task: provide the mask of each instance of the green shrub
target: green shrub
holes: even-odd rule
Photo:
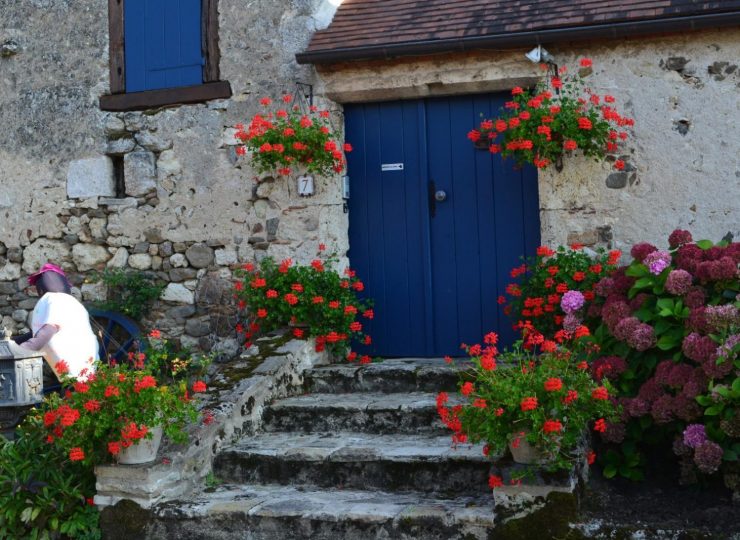
[[[139,320],[150,311],[153,300],[159,298],[165,286],[150,274],[134,271],[119,269],[107,269],[103,272],[93,276],[91,281],[101,281],[108,287],[108,293],[106,301],[96,303],[96,306],[102,309],[119,312],[128,316],[135,320]]]
[[[24,422],[16,431],[16,439],[11,442],[0,436],[0,538],[34,539],[80,538],[90,540],[101,538],[98,526],[99,511],[92,504],[92,497],[95,491],[95,481],[92,468],[68,460],[66,454],[55,445],[48,444],[41,420],[35,412],[30,414]]]

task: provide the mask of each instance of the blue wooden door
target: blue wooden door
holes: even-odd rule
[[[203,83],[203,64],[201,20],[201,0],[125,0],[124,7],[125,68],[126,92],[133,92],[195,85]]]
[[[349,205],[350,263],[366,284],[365,295],[374,299],[376,317],[366,328],[373,338],[370,354],[388,357],[460,355],[460,343],[480,343],[485,332],[499,331],[503,342],[512,343],[514,335],[510,324],[496,300],[510,281],[509,270],[521,263],[520,256],[534,253],[540,238],[539,211],[536,170],[529,167],[519,169],[486,151],[476,150],[466,137],[469,130],[480,122],[481,114],[488,119],[503,105],[506,95],[492,94],[345,106],[346,138],[356,149],[348,156],[348,173],[352,184]]]

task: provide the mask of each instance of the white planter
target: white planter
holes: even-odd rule
[[[541,464],[546,463],[551,460],[547,455],[537,448],[533,446],[527,441],[525,432],[519,439],[519,444],[515,447],[510,441],[509,445],[509,449],[515,462],[521,464]]]
[[[118,457],[118,464],[132,465],[148,463],[154,461],[161,442],[163,431],[161,426],[156,426],[151,429],[152,439],[141,439],[127,448],[122,449]]]

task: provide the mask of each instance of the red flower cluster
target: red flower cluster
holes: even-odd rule
[[[336,141],[337,137],[332,131],[328,120],[329,112],[312,107],[308,113],[303,113],[297,105],[291,108],[281,108],[254,116],[247,127],[241,124],[236,125],[236,138],[243,142],[243,146],[237,146],[237,154],[243,155],[250,151],[252,164],[259,173],[269,172],[287,176],[297,169],[326,176],[343,171],[344,165],[344,152],[351,152],[352,146],[348,143],[341,145]],[[270,98],[263,98],[259,102],[267,108],[273,103]],[[292,96],[283,96],[284,105],[291,102]]]
[[[474,142],[484,141],[488,143],[490,152],[514,157],[519,164],[530,163],[541,169],[562,158],[563,153],[580,149],[585,155],[602,159],[619,151],[619,142],[628,139],[627,131],[617,131],[635,124],[631,118],[622,117],[611,105],[616,100],[610,95],[600,96],[585,86],[581,75],[573,77],[556,76],[542,81],[533,93],[518,87],[512,89],[512,100],[505,103],[501,116],[495,120],[483,119],[478,128],[470,131],[466,137]],[[624,168],[624,162],[616,159],[614,167],[620,170]]]

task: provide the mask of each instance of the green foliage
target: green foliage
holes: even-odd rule
[[[108,288],[107,300],[96,304],[99,308],[122,313],[138,321],[148,313],[154,300],[160,297],[165,285],[149,274],[137,271],[118,269],[107,269],[101,273],[93,275],[92,281],[102,281]]]
[[[364,332],[360,317],[370,318],[374,316],[370,301],[359,298],[358,294],[365,287],[350,269],[342,275],[328,267],[336,261],[331,257],[326,260],[315,259],[308,265],[296,265],[289,259],[278,264],[270,258],[263,259],[257,268],[251,265],[237,271],[237,276],[242,279],[236,283],[237,294],[245,310],[246,325],[239,324],[237,330],[245,333],[248,343],[258,331],[268,331],[292,325],[305,325],[305,328],[294,328],[294,336],[298,338],[316,337],[317,350],[323,350],[324,346],[336,354],[343,354],[353,341],[369,344],[371,339]],[[371,358],[363,356],[361,361],[370,362]]]
[[[73,538],[91,540],[97,540],[101,537],[98,522],[99,513],[96,507],[91,505],[91,498],[95,491],[95,481],[92,467],[69,461],[65,453],[58,446],[45,442],[46,434],[42,422],[37,412],[32,412],[16,431],[16,439],[12,442],[0,437],[0,538],[31,539]]]

